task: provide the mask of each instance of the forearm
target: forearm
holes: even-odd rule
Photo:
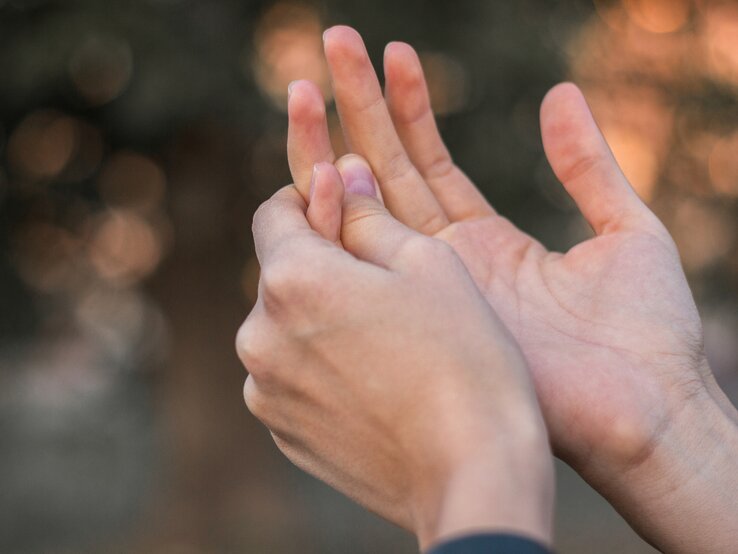
[[[645,460],[632,467],[618,470],[603,463],[584,476],[603,494],[642,536],[664,552],[675,553],[723,553],[735,548],[735,540],[738,535],[738,427],[735,410],[718,389],[712,391],[709,385],[683,407]]]

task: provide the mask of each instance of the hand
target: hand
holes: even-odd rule
[[[614,504],[646,538],[663,548],[682,551],[723,551],[738,531],[736,496],[723,493],[738,486],[728,445],[736,444],[736,413],[714,381],[703,354],[701,324],[673,242],[665,228],[636,195],[617,166],[579,91],[570,83],[554,88],[542,103],[541,122],[544,147],[552,167],[597,235],[564,254],[551,252],[496,213],[452,161],[436,129],[419,60],[408,44],[392,43],[385,49],[386,103],[358,33],[339,26],[325,33],[325,48],[346,141],[351,150],[366,157],[376,174],[386,206],[399,220],[418,231],[449,243],[461,258],[481,291],[517,339],[530,365],[555,452],[576,469]],[[289,103],[290,127],[288,140],[291,170],[299,191],[307,194],[309,168],[317,161],[332,161],[322,98],[310,82],[295,83]],[[706,533],[705,520],[715,523]]]
[[[422,548],[463,531],[485,529],[513,530],[550,543],[553,484],[552,462],[546,432],[522,355],[452,249],[440,241],[418,234],[391,217],[375,195],[373,178],[367,164],[355,156],[339,161],[347,192],[334,165],[322,164],[316,167],[310,210],[294,187],[285,187],[259,209],[254,220],[254,239],[262,270],[257,303],[238,333],[238,352],[249,372],[243,395],[249,408],[271,431],[279,448],[296,464],[381,515],[417,534]]]

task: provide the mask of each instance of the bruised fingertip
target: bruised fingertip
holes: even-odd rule
[[[363,196],[377,197],[377,189],[376,180],[372,170],[367,161],[360,156],[354,154],[350,154],[343,157],[335,164],[341,176],[347,193]]]

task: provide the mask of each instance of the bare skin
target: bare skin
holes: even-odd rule
[[[551,252],[495,212],[461,170],[454,165],[438,133],[417,55],[408,44],[390,43],[385,52],[386,87],[384,97],[359,35],[348,27],[334,27],[325,33],[325,49],[346,141],[352,151],[365,157],[376,175],[386,207],[401,222],[423,234],[443,240],[458,254],[486,299],[515,337],[528,361],[556,454],[575,468],[612,503],[648,541],[668,552],[726,552],[738,534],[738,464],[731,453],[738,449],[738,415],[715,382],[703,354],[701,323],[672,239],[661,223],[636,195],[618,167],[579,90],[571,84],[558,85],[545,99],[540,112],[543,143],[551,166],[597,235],[564,254]],[[324,103],[314,85],[301,80],[291,88],[288,149],[290,165],[297,189],[308,199],[312,167],[317,162],[334,162],[326,125]]]
[[[314,172],[310,208],[294,187],[285,187],[259,209],[254,219],[254,238],[262,272],[257,303],[239,332],[236,348],[249,373],[243,393],[248,407],[271,431],[278,446],[292,462],[383,516],[417,534],[421,549],[467,531],[513,531],[550,545],[553,493],[552,460],[546,431],[523,356],[505,327],[484,299],[456,254],[443,242],[415,232],[392,217],[376,197],[374,180],[366,162],[353,155],[336,164],[319,164]]]

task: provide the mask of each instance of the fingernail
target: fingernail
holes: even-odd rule
[[[340,172],[347,192],[358,195],[376,197],[376,191],[373,174],[370,168],[361,161],[357,160],[346,161],[340,168]]]
[[[294,86],[297,81],[295,80],[293,81],[291,81],[288,85],[288,100],[292,92],[292,90]]]

